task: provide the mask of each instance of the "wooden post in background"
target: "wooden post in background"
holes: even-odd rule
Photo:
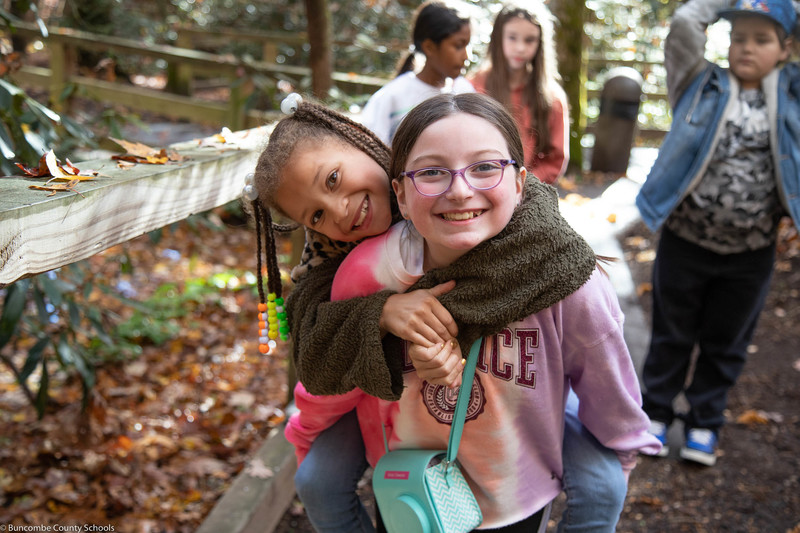
[[[167,69],[167,90],[172,93],[180,95],[191,96],[192,71],[191,66],[182,62],[175,63],[169,62]],[[175,46],[181,48],[192,49],[192,40],[191,35],[178,28]]]
[[[70,103],[68,99],[63,99],[64,92],[76,68],[76,51],[74,47],[51,37],[47,42],[47,48],[49,52],[51,74],[49,88],[50,107],[58,112],[69,114]]]
[[[325,101],[332,86],[332,77],[333,67],[331,17],[327,0],[305,0],[306,12],[308,23],[308,36],[310,47],[310,64],[312,76],[312,90],[314,97]]]

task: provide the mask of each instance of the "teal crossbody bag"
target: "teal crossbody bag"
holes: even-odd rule
[[[463,373],[461,385],[452,421],[447,450],[430,450],[408,449],[389,452],[384,433],[387,452],[379,461],[373,473],[373,489],[381,516],[388,533],[463,533],[474,530],[482,521],[482,514],[473,494],[462,473],[456,458],[471,394],[475,370],[482,339],[478,339],[471,347]]]

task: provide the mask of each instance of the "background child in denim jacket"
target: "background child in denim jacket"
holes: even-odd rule
[[[672,401],[683,391],[690,406],[685,416],[685,441],[679,454],[682,458],[710,466],[715,464],[719,430],[724,425],[728,391],[734,385],[745,364],[748,347],[767,294],[774,264],[777,229],[780,218],[787,214],[800,223],[800,70],[796,64],[785,64],[797,17],[791,0],[740,0],[733,5],[725,0],[691,0],[675,11],[665,49],[669,96],[673,109],[672,128],[636,201],[644,220],[652,230],[662,228],[653,273],[653,324],[650,348],[643,368],[644,408],[654,422],[651,431],[666,444],[667,429],[676,416]],[[730,19],[732,26],[727,70],[705,60],[706,28],[720,17]],[[693,350],[699,348],[694,374],[686,387]]]

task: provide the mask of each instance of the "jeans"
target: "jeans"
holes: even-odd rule
[[[364,447],[355,411],[342,417],[336,424],[319,435],[298,470],[295,479],[297,493],[314,528],[321,533],[333,532],[342,533],[375,531],[372,523],[356,492],[356,487],[367,466]],[[570,390],[567,403],[563,455],[564,470],[563,484],[567,497],[566,507],[557,531],[565,533],[597,533],[614,531],[625,500],[627,486],[616,452],[602,446],[583,426],[577,417],[579,398]]]
[[[375,532],[374,526],[356,491],[358,483],[361,479],[368,465],[365,456],[365,449],[355,410],[341,417],[335,424],[321,433],[313,443],[308,454],[299,467],[295,477],[295,488],[299,498],[304,505],[307,517],[318,533],[338,533]]]
[[[599,533],[604,532],[613,533],[623,508],[627,490],[627,485],[619,459],[615,451],[605,447],[584,427],[578,418],[578,398],[571,389],[567,401],[565,417],[565,429],[563,447],[563,487],[566,494],[566,506],[558,527],[558,533]]]
[[[653,271],[653,323],[650,347],[643,369],[644,398],[643,407],[651,419],[670,424],[675,417],[672,400],[683,391],[691,408],[685,419],[686,428],[704,428],[716,431],[723,425],[728,392],[735,383],[746,362],[747,350],[768,292],[775,259],[775,245],[757,251],[721,255],[684,240],[665,228],[662,232]],[[686,383],[695,344],[699,346],[699,353],[691,382],[687,388]]]

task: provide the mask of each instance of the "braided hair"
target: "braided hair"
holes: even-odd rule
[[[297,225],[278,225],[273,223],[271,213],[272,209],[285,216],[285,212],[275,202],[276,193],[282,183],[284,169],[298,148],[307,146],[311,149],[326,141],[346,142],[371,157],[388,174],[390,166],[390,150],[377,136],[364,126],[333,110],[314,102],[300,101],[296,96],[290,105],[291,114],[278,122],[270,133],[267,144],[258,159],[251,183],[245,186],[244,196],[254,218],[257,238],[257,286],[259,294],[259,309],[260,335],[260,352],[268,353],[270,343],[277,335],[284,341],[288,336],[288,324],[283,310],[282,285],[276,250],[274,232],[295,230]],[[267,295],[264,291],[262,257],[267,269]],[[277,331],[270,320],[277,317]],[[273,302],[280,302],[273,306]]]

